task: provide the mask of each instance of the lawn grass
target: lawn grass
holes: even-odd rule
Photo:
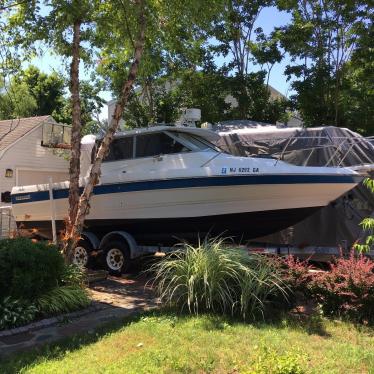
[[[283,373],[374,373],[374,329],[358,327],[348,323],[328,321],[314,317],[305,322],[296,321],[288,318],[273,324],[248,324],[235,322],[222,318],[205,315],[194,317],[182,316],[177,318],[170,313],[156,312],[126,320],[120,324],[108,326],[94,334],[77,337],[39,351],[24,353],[11,357],[0,364],[0,373],[129,373]]]

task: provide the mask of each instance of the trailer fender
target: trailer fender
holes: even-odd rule
[[[91,232],[82,232],[81,237],[83,239],[87,240],[91,245],[93,249],[94,250],[95,250],[99,249],[100,245],[100,241],[97,237],[96,235]]]
[[[131,259],[135,258],[139,256],[137,243],[136,242],[132,235],[124,231],[114,231],[105,235],[102,239],[100,243],[99,248],[102,249],[106,244],[112,240],[120,239],[121,240],[125,240],[129,247]]]

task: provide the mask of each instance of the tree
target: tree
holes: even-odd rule
[[[72,150],[70,161],[69,218],[65,239],[65,255],[68,260],[82,230],[85,218],[89,212],[89,202],[94,186],[98,183],[102,161],[108,150],[136,79],[144,50],[144,60],[140,76],[147,77],[147,70],[151,69],[155,46],[169,56],[176,56],[190,43],[194,43],[197,39],[190,36],[200,30],[196,25],[208,25],[219,1],[212,1],[209,5],[196,0],[187,4],[181,0],[165,1],[139,0],[85,1],[73,0],[69,1],[46,0],[20,4],[18,12],[9,18],[14,40],[29,46],[39,39],[53,46],[56,52],[62,55],[71,57],[70,74],[70,83],[73,109]],[[107,75],[113,85],[120,87],[119,96],[113,117],[110,121],[90,171],[89,177],[79,198],[79,162],[81,127],[81,117],[79,79],[79,62],[81,57],[89,63],[92,53],[99,53],[100,65],[99,70],[111,73]],[[41,11],[41,5],[48,6],[48,12]],[[77,195],[80,200],[77,205]]]
[[[72,116],[71,149],[69,173],[70,177],[69,190],[69,210],[66,234],[68,238],[72,236],[73,228],[77,214],[80,192],[79,187],[80,165],[80,147],[82,132],[80,89],[79,74],[79,66],[81,59],[89,64],[93,45],[88,43],[89,48],[82,48],[82,42],[91,42],[92,34],[91,23],[94,10],[100,2],[92,0],[43,0],[30,2],[22,2],[17,5],[17,11],[8,13],[8,31],[13,37],[13,43],[16,48],[21,45],[27,48],[31,48],[41,41],[52,47],[56,53],[67,58],[71,56],[70,73],[71,110]],[[68,260],[69,253],[65,251],[65,255]]]
[[[231,95],[235,104],[232,109],[225,112],[226,118],[254,119],[255,120],[275,123],[281,116],[287,106],[286,100],[272,100],[269,88],[269,82],[271,71],[274,65],[282,60],[284,54],[280,50],[280,45],[278,33],[274,32],[267,37],[261,28],[255,26],[258,18],[264,8],[274,5],[274,0],[258,0],[249,2],[241,0],[226,0],[224,9],[218,18],[213,24],[211,35],[217,42],[209,47],[214,54],[223,56],[230,61],[221,68],[221,74],[227,77],[228,86],[230,90],[229,95]],[[254,73],[251,64],[260,64],[260,71]]]
[[[288,66],[285,72],[289,78],[296,78],[292,85],[296,92],[293,100],[307,125],[333,125],[338,126],[344,123],[344,108],[341,107],[342,91],[347,72],[347,64],[355,50],[357,46],[357,31],[369,22],[370,12],[370,7],[368,3],[363,1],[345,1],[339,2],[332,0],[322,0],[318,1],[310,0],[303,1],[289,0],[279,0],[278,4],[281,9],[292,13],[292,20],[290,24],[283,27],[278,30],[283,48],[290,54],[292,63]]]
[[[227,77],[223,76],[214,69],[198,71],[193,69],[186,69],[175,74],[171,77],[163,77],[155,79],[152,83],[152,87],[147,86],[134,93],[124,114],[125,125],[146,126],[150,123],[172,123],[180,118],[180,108],[201,108],[202,122],[217,122],[224,119],[231,105],[224,101],[229,94]]]
[[[230,94],[228,78],[213,69],[204,69],[201,71],[185,71],[181,78],[181,83],[177,86],[174,94],[178,99],[179,107],[192,108],[197,108],[201,109],[201,121],[215,123],[225,119],[230,108],[230,103],[226,102],[226,98]]]
[[[56,72],[52,72],[50,75],[42,72],[35,66],[31,65],[26,69],[17,74],[14,78],[17,83],[21,83],[24,82],[27,86],[30,93],[35,100],[36,104],[36,109],[33,115],[48,115],[54,112],[60,111],[64,100],[65,82],[64,78]]]
[[[0,96],[0,117],[3,119],[22,117],[48,115],[61,111],[65,100],[64,97],[65,82],[63,77],[54,72],[49,75],[42,72],[34,66],[29,66],[27,69],[18,71],[2,89]]]
[[[249,73],[249,66],[252,52],[250,48],[250,43],[255,33],[255,24],[263,8],[272,5],[274,1],[268,0],[257,0],[249,2],[242,0],[226,0],[225,7],[216,21],[213,23],[212,36],[217,39],[218,43],[210,48],[216,53],[221,54],[225,57],[231,55],[231,60],[227,65],[227,69],[234,72],[241,77]]]
[[[127,79],[123,81],[121,91],[108,127],[106,132],[97,151],[95,159],[91,168],[89,177],[79,201],[79,207],[72,235],[69,239],[70,245],[74,245],[82,230],[85,218],[89,212],[89,203],[94,187],[98,181],[102,162],[109,149],[110,144],[118,127],[123,111],[126,106],[138,73],[140,62],[144,55],[144,65],[147,70],[148,45],[161,44],[166,51],[174,50],[180,46],[180,35],[189,36],[189,40],[193,39],[194,24],[207,25],[210,21],[218,2],[212,2],[208,5],[197,1],[192,1],[186,5],[183,1],[154,1],[138,0],[134,2],[127,3],[123,7],[123,15],[116,8],[111,15],[112,25],[119,20],[118,34],[121,43],[128,40],[133,51],[133,59],[127,74]],[[113,59],[109,59],[109,53],[112,53],[113,40],[108,44],[107,37],[103,41],[104,53],[111,65],[118,63],[117,54]],[[124,19],[126,26],[124,31],[122,27]],[[107,27],[106,21],[103,26],[106,32]],[[179,34],[180,30],[184,32]]]
[[[37,105],[34,99],[30,93],[26,84],[18,84],[13,78],[21,69],[22,65],[22,61],[17,50],[11,47],[10,37],[7,32],[7,28],[8,28],[4,14],[4,10],[13,4],[5,0],[3,3],[3,11],[0,12],[0,119],[7,119],[32,115]]]
[[[80,94],[81,116],[81,133],[84,134],[92,133],[101,126],[99,115],[105,102],[99,95],[99,93],[102,89],[102,81],[95,81],[91,82],[84,80],[80,80]],[[53,118],[57,121],[62,123],[71,124],[72,122],[72,106],[71,97],[63,97],[63,106],[58,111],[54,110],[52,113]]]
[[[0,88],[0,119],[6,119],[22,117],[35,116],[51,115],[56,121],[68,124],[72,124],[72,108],[71,99],[66,97],[66,78],[56,72],[49,74],[40,71],[37,67],[31,65],[24,70],[21,69],[12,75],[9,82],[4,82]],[[90,128],[95,127],[99,121],[98,116],[105,101],[98,95],[102,88],[102,84],[100,80],[96,80],[92,82],[86,81],[80,82],[81,112],[82,131],[86,132]]]
[[[137,38],[133,41],[134,45],[134,57],[129,70],[127,79],[123,84],[119,99],[116,104],[113,117],[111,120],[106,133],[102,140],[89,174],[88,180],[80,197],[76,217],[70,233],[68,233],[66,249],[69,251],[74,247],[82,231],[85,219],[89,211],[89,203],[93,190],[99,179],[102,162],[109,149],[109,146],[119,125],[119,122],[122,116],[123,110],[126,104],[136,77],[143,51],[145,42],[146,17],[144,4],[143,0],[136,1],[138,17],[138,25],[139,29]]]
[[[173,123],[178,117],[178,109],[180,104],[174,89],[166,89],[164,85],[168,83],[163,78],[151,83],[136,90],[132,90],[131,95],[130,93],[128,104],[124,111],[123,116],[126,128],[146,127],[150,124],[159,123]]]
[[[227,0],[211,27],[201,31],[207,41],[193,52],[181,50],[178,62],[175,57],[170,61],[167,56],[160,60],[158,68],[154,70],[134,93],[124,116],[126,123],[132,126],[144,126],[155,121],[173,122],[179,117],[175,108],[192,107],[200,108],[202,113],[202,121],[215,122],[222,120],[240,118],[276,122],[285,111],[287,104],[285,100],[273,100],[268,89],[268,83],[272,67],[282,59],[283,55],[279,49],[279,39],[276,33],[272,33],[268,38],[261,29],[255,27],[255,23],[262,9],[272,4],[272,1],[258,1],[252,4],[242,1]],[[229,63],[218,69],[213,58],[218,55],[230,58]],[[261,65],[261,72],[250,72],[250,65],[253,61]],[[262,68],[266,66],[267,72]]]
[[[37,104],[35,99],[31,93],[30,94],[29,88],[25,82],[18,83],[13,81],[9,84],[0,87],[0,120],[6,119],[10,119],[24,117],[29,117],[34,115],[37,110]]]
[[[374,14],[372,14],[372,21],[362,25],[361,29],[357,30],[357,38],[356,47],[352,54],[351,58],[345,66],[345,73],[342,82],[342,90],[339,103],[341,116],[342,126],[346,126],[360,132],[365,135],[373,135],[374,131],[374,60],[372,51],[373,47],[374,29],[373,21]]]
[[[279,44],[280,42],[278,32],[273,32],[268,38],[263,32],[262,28],[256,28],[256,42],[248,42],[251,53],[254,59],[254,63],[259,64],[262,71],[264,66],[267,66],[267,71],[266,86],[268,89],[271,71],[276,63],[280,63],[283,58],[284,54],[280,50]]]
[[[367,235],[363,243],[355,243],[354,248],[358,251],[362,253],[369,252],[371,249],[374,243],[374,218],[370,217],[367,217],[362,220],[360,224],[363,229],[367,234]],[[365,187],[366,186],[373,194],[374,192],[374,180],[369,178],[368,178],[364,180]]]

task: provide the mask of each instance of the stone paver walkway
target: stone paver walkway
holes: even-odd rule
[[[108,279],[94,283],[90,287],[94,303],[87,311],[82,311],[83,315],[75,317],[51,326],[40,327],[21,333],[9,336],[0,337],[0,357],[5,356],[18,351],[22,351],[49,343],[55,342],[61,339],[82,333],[93,333],[97,327],[106,323],[117,320],[126,316],[153,308],[157,307],[158,303],[150,287],[146,285],[146,279],[139,277],[124,277],[122,278],[110,277]]]

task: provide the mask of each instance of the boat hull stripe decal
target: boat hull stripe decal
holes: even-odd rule
[[[353,175],[251,175],[247,176],[229,176],[207,177],[186,178],[144,181],[119,183],[94,186],[94,195],[152,190],[201,187],[222,186],[274,184],[327,184],[343,183],[348,184],[356,184],[363,178]],[[12,195],[12,204],[26,203],[47,200],[49,200],[49,190],[41,191],[20,193]],[[53,191],[53,199],[63,199],[68,197],[68,189],[57,189]]]

